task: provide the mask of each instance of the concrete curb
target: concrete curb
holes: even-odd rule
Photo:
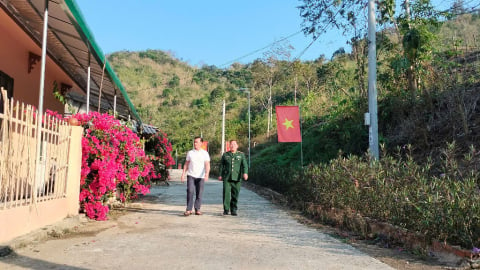
[[[55,237],[59,237],[70,232],[82,224],[89,222],[85,215],[81,214],[76,216],[66,218],[60,221],[33,231],[27,234],[20,236],[9,241],[5,243],[0,243],[0,257],[4,257],[12,253],[17,249],[27,246],[34,242],[39,242],[48,238]]]

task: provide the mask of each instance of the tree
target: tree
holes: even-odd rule
[[[369,0],[348,0],[344,1],[330,0],[303,0],[304,4],[299,6],[300,16],[304,19],[302,23],[303,31],[305,35],[312,35],[314,39],[332,28],[343,30],[343,35],[354,29],[350,27],[352,23],[358,21],[358,19],[363,17],[358,14],[364,14],[368,1]],[[366,21],[365,15],[362,20]],[[364,22],[363,25],[367,25]]]
[[[465,9],[464,0],[455,0],[455,1],[452,6],[451,9],[452,14],[457,15],[464,14],[468,11]]]
[[[411,93],[416,93],[418,88],[419,74],[425,61],[429,59],[431,52],[431,48],[432,42],[435,38],[435,32],[440,23],[440,17],[444,14],[435,10],[431,4],[430,0],[416,0],[412,3],[408,0],[404,0],[403,5],[403,13],[395,19],[394,14],[395,1],[390,0],[382,0],[377,3],[378,17],[377,21],[382,25],[386,27],[393,23],[397,31],[403,50],[403,61],[408,63],[405,72],[408,83],[408,88]],[[360,41],[365,39],[366,23],[366,16],[359,16],[359,14],[364,14],[368,0],[349,0],[345,1],[329,0],[303,0],[303,5],[299,6],[300,14],[304,19],[302,24],[305,35],[311,35],[315,38],[332,28],[342,29],[344,34],[349,33],[353,34],[352,41],[352,47],[357,50],[362,43]],[[364,89],[362,80],[363,76],[364,61],[359,58],[363,54],[357,52],[356,56],[357,58],[358,74],[360,89]],[[402,62],[402,59],[394,59],[398,62]]]
[[[298,78],[301,74],[301,72],[303,68],[301,61],[300,62],[297,58],[292,64],[293,73],[294,77],[294,94],[295,104],[297,104],[297,94],[299,82],[298,83],[299,78]]]
[[[251,68],[252,72],[252,78],[255,89],[262,90],[267,90],[265,91],[259,91],[259,94],[265,97],[264,100],[267,102],[263,102],[264,106],[267,110],[267,138],[270,138],[270,133],[273,123],[273,92],[274,86],[284,73],[279,63],[283,60],[290,60],[291,54],[293,47],[289,44],[285,42],[277,42],[272,44],[271,48],[263,54],[263,59],[254,61]]]
[[[345,49],[342,47],[338,49],[332,54],[332,59],[336,58],[336,57],[345,55]]]
[[[426,61],[430,59],[432,50],[432,43],[436,37],[435,33],[440,25],[439,17],[442,13],[435,11],[429,0],[419,0],[415,1],[410,5],[409,1],[405,0],[404,5],[405,13],[398,17],[397,21],[399,26],[399,32],[400,40],[402,40],[403,52],[403,56],[407,63],[406,75],[408,83],[408,88],[411,94],[415,96],[418,90],[418,85],[420,78],[420,73]]]
[[[212,104],[213,103],[221,99],[224,99],[225,97],[225,91],[222,87],[218,86],[213,90],[211,91],[209,100]]]
[[[298,86],[296,86],[296,92],[302,93],[301,88],[306,89],[307,95],[312,91],[316,91],[319,84],[317,79],[316,70],[316,65],[322,65],[323,61],[316,64],[311,62],[303,63],[299,61],[294,61],[294,73],[296,77],[298,74]]]
[[[330,0],[303,0],[304,4],[299,6],[301,16],[304,19],[302,23],[303,31],[305,35],[310,35],[315,39],[328,30],[335,29],[342,30],[344,35],[350,35],[353,54],[355,58],[357,67],[356,70],[356,79],[361,94],[366,94],[365,79],[365,66],[367,61],[367,57],[365,53],[365,48],[369,45],[365,41],[367,33],[367,19],[366,12],[368,0],[348,0],[344,1]],[[390,0],[385,0],[380,2],[382,17],[386,18],[391,15],[394,3]],[[339,56],[345,55],[345,51],[343,47],[334,52],[332,59]],[[365,14],[363,17],[359,14]]]
[[[179,86],[180,84],[180,77],[179,79],[178,75],[174,74],[172,78],[168,83],[168,85],[170,88],[174,88]]]
[[[271,71],[267,63],[260,59],[256,59],[253,63],[250,68],[252,73],[252,82],[253,86],[252,88],[256,90],[257,94],[257,98],[264,109],[268,110],[267,119],[268,122],[267,127],[267,137],[269,137],[270,123],[270,110],[269,112],[271,97],[268,93],[269,86],[273,85],[273,81],[274,79],[271,73]]]

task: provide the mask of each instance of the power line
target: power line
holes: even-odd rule
[[[295,58],[293,59],[295,60],[300,59],[301,55],[302,57],[303,55],[313,44],[320,36],[321,35],[316,36],[309,44],[308,46],[307,44],[307,47],[301,51],[299,55]]]
[[[470,0],[466,1],[463,1],[463,5],[461,7],[466,11],[457,15],[465,14],[476,13],[474,12],[479,11],[478,7],[480,7],[480,3],[478,3],[474,0]],[[454,6],[454,3],[451,3],[451,7],[446,9],[443,11],[441,12],[449,12],[454,11],[455,8],[459,8]]]
[[[319,34],[314,37],[314,38],[306,48],[301,51],[301,53],[293,60],[296,60],[300,58],[313,44],[321,35],[322,34]],[[322,33],[326,32],[327,28],[332,24],[332,21],[330,21],[321,28],[320,33]]]
[[[260,51],[262,51],[270,47],[275,44],[288,39],[298,34],[304,32],[301,30],[299,31],[294,33],[286,37],[279,40],[273,42],[261,48],[251,52],[243,56],[237,58],[233,60],[227,62],[219,66],[222,67],[232,63],[236,62],[240,60],[256,53]]]

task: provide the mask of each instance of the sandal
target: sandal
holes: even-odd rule
[[[195,215],[201,215],[204,214],[200,211],[195,211]]]
[[[192,214],[192,212],[190,211],[185,211],[184,214],[184,216],[188,216]]]

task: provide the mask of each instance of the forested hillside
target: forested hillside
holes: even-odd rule
[[[338,152],[361,154],[368,148],[368,128],[363,123],[363,114],[367,111],[366,54],[366,43],[359,38],[348,55],[341,47],[329,60],[320,52],[317,61],[292,61],[289,44],[276,44],[260,58],[246,65],[236,63],[224,69],[213,66],[194,67],[180,61],[168,53],[156,50],[137,52],[122,51],[109,55],[109,59],[125,86],[144,122],[157,126],[168,135],[180,157],[190,148],[193,136],[202,135],[209,143],[211,155],[218,155],[220,151],[222,116],[222,100],[226,101],[226,139],[239,138],[243,150],[247,151],[248,128],[247,95],[239,90],[247,87],[251,93],[251,119],[252,151],[255,155],[267,145],[272,144],[272,148],[265,155],[272,151],[281,153],[280,163],[298,162],[300,147],[295,144],[276,144],[276,127],[274,106],[296,104],[301,106],[305,164],[321,161],[325,162],[336,156]],[[432,32],[435,36],[431,37],[424,55],[418,55],[414,89],[409,89],[412,85],[397,34],[392,30],[386,30],[378,34],[378,100],[380,141],[388,150],[411,143],[420,157],[436,152],[448,142],[459,141],[463,147],[476,143],[477,129],[477,94],[479,79],[478,71],[480,42],[474,33],[480,33],[480,22],[478,14],[466,14],[439,25]]]

